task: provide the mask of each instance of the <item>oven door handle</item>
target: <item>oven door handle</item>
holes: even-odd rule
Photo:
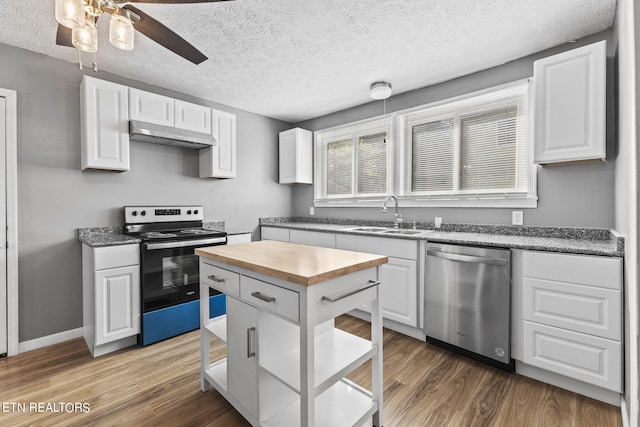
[[[146,243],[146,249],[149,250],[165,249],[186,247],[207,245],[210,244],[222,244],[226,243],[226,237],[216,238],[195,240],[177,241],[158,243]]]

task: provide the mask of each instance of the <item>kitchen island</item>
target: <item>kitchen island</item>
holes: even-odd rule
[[[206,392],[211,385],[224,397],[254,426],[344,426],[361,425],[371,417],[374,426],[382,426],[382,320],[379,295],[379,267],[388,261],[387,256],[273,241],[262,241],[235,245],[196,249],[196,254],[200,256],[200,295],[206,295],[211,287],[227,294],[227,315],[209,320],[208,304],[201,304],[201,389]],[[333,318],[367,304],[371,310],[371,341],[352,335],[334,327]],[[344,377],[368,360],[372,361],[372,386],[370,392]],[[227,357],[210,364],[209,341],[213,335],[227,343]]]

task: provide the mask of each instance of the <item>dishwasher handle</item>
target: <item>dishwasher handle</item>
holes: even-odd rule
[[[507,265],[507,260],[499,258],[480,257],[478,256],[458,254],[456,253],[443,252],[439,249],[427,249],[427,255],[448,260],[455,261],[473,263],[487,264],[494,265],[503,266]]]

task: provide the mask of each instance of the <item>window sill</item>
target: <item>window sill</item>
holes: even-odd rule
[[[400,207],[451,207],[474,208],[537,208],[538,201],[537,197],[533,198],[494,199],[490,198],[438,199],[440,200],[428,199],[406,198],[398,197]],[[347,207],[351,208],[356,207],[381,207],[384,200],[384,196],[378,199],[354,199],[330,199],[314,200],[314,207]]]

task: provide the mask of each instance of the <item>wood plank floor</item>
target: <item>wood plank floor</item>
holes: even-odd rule
[[[143,348],[134,347],[94,359],[81,338],[0,360],[0,426],[109,426],[116,425],[139,426],[248,426],[247,422],[214,390],[203,394],[199,389],[199,333],[196,331]],[[386,329],[384,333],[384,393],[385,427],[460,426],[592,426],[615,427],[622,426],[619,408],[514,374],[509,374]],[[342,316],[335,321],[338,327],[365,338],[369,337],[369,324],[349,316]],[[370,387],[370,368],[367,363],[349,377],[366,388]],[[212,346],[212,357],[224,357],[224,347]],[[85,404],[83,412],[65,404]]]

